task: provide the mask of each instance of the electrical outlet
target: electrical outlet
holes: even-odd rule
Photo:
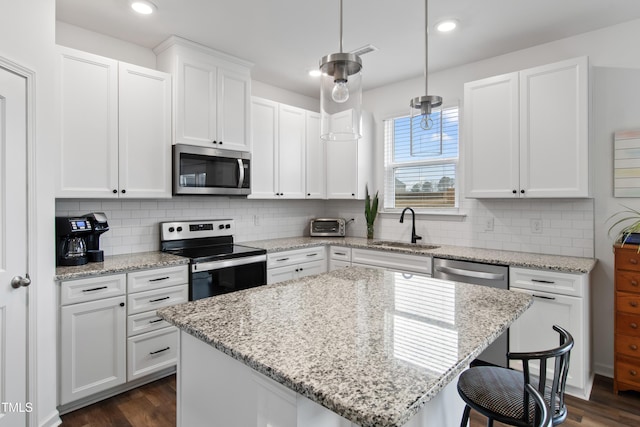
[[[485,231],[493,231],[494,229],[494,218],[492,217],[485,220]]]
[[[543,224],[541,219],[531,219],[530,224],[531,232],[534,233],[542,233],[543,231]]]

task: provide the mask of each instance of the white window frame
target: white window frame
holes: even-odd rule
[[[453,164],[455,168],[455,176],[454,183],[455,193],[454,206],[450,207],[412,207],[417,214],[445,215],[452,215],[456,216],[461,215],[459,203],[460,197],[460,180],[459,161],[461,148],[460,141],[461,129],[460,118],[461,110],[459,104],[445,106],[436,110],[437,111],[445,110],[454,108],[458,108],[458,153],[457,157],[442,158],[431,160],[424,160],[409,162],[393,162],[393,146],[389,146],[389,142],[386,137],[388,133],[386,127],[389,121],[393,127],[393,120],[409,116],[400,114],[389,117],[383,121],[384,173],[384,190],[382,207],[380,213],[391,213],[396,214],[401,212],[405,208],[387,207],[389,198],[395,202],[395,169],[399,167],[432,166],[443,164]],[[393,128],[389,134],[393,135]]]

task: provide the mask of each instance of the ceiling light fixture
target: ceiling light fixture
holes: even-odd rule
[[[147,0],[135,0],[130,3],[131,7],[135,12],[146,15],[152,14],[157,8],[156,5]]]
[[[308,71],[309,76],[314,77],[319,77],[323,74],[322,73],[320,69],[312,69]]]
[[[356,140],[361,137],[360,126],[362,93],[361,78],[362,61],[359,56],[353,53],[343,53],[343,0],[340,0],[340,52],[321,57],[319,69],[322,74],[321,89],[321,139],[326,140]]]
[[[414,127],[418,125],[414,121],[418,122],[421,129],[424,130],[429,130],[434,125],[430,117],[433,108],[436,108],[442,105],[442,97],[434,95],[428,95],[428,0],[425,0],[425,57],[424,68],[425,90],[426,95],[414,98],[410,100],[410,122],[411,124],[410,141],[413,145],[414,135]],[[417,110],[419,115],[415,115]]]
[[[451,19],[447,20],[443,20],[436,24],[436,30],[440,32],[450,32],[456,29],[458,25],[458,21],[456,20]]]

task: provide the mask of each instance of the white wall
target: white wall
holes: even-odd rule
[[[53,253],[54,243],[54,200],[51,176],[55,174],[55,165],[49,160],[54,158],[56,127],[52,111],[56,110],[54,103],[54,40],[55,2],[47,0],[0,0],[0,55],[36,72],[35,93],[35,160],[36,180],[30,183],[36,190],[37,215],[35,229],[31,230],[37,237],[36,259],[30,259],[30,275],[33,280],[29,290],[29,303],[36,313],[36,321],[31,332],[35,334],[36,348],[29,348],[29,355],[37,355],[35,372],[30,372],[37,384],[33,406],[31,425],[52,426],[59,422],[56,406],[57,381],[56,372],[56,288],[52,280],[55,270]],[[13,189],[10,191],[23,191],[23,189]]]

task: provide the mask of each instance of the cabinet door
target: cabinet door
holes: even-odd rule
[[[320,114],[307,111],[306,114],[306,197],[309,199],[324,199],[326,196],[325,183],[325,144],[320,137]]]
[[[276,153],[278,134],[278,103],[260,98],[253,98],[252,105],[252,123],[251,127],[252,131],[251,189],[252,193],[247,197],[264,199],[267,198],[275,198],[277,190],[277,177],[276,170],[277,162]]]
[[[297,265],[292,265],[290,266],[280,267],[267,269],[267,284],[271,284],[293,279],[298,278]]]
[[[171,79],[169,74],[120,62],[119,79],[119,183],[120,197],[139,198],[171,198]]]
[[[178,56],[178,66],[176,78],[175,123],[175,142],[210,147],[218,147],[213,142],[217,137],[217,68],[214,64],[197,54],[186,54]]]
[[[518,73],[511,73],[464,84],[464,122],[466,153],[466,196],[472,198],[511,198],[519,196],[519,152]]]
[[[56,197],[93,197],[108,198],[117,197],[118,181],[118,61],[71,49],[59,47],[59,84],[58,93],[60,129],[59,161]]]
[[[326,141],[327,181],[327,199],[355,199],[357,194],[358,156],[358,146],[357,141]]]
[[[557,333],[552,329],[552,325],[559,325],[571,333],[576,343],[571,352],[570,361],[570,366],[567,385],[581,389],[585,387],[585,370],[589,370],[585,363],[585,322],[589,322],[584,315],[585,309],[582,298],[568,296],[518,288],[509,288],[513,291],[526,293],[534,296],[534,304],[509,327],[509,351],[514,352],[527,352],[557,347],[559,343]]]
[[[520,134],[520,183],[526,197],[589,197],[588,116],[588,93],[587,58],[583,57],[521,71],[520,76],[520,115],[521,119]]]
[[[301,109],[280,104],[279,107],[279,117],[278,160],[277,166],[278,176],[278,186],[281,197],[289,199],[298,199],[305,198],[305,111]]]
[[[249,109],[250,103],[250,75],[239,73],[222,68],[218,68],[217,99],[217,136],[218,144],[222,144],[221,148],[233,149],[243,151],[248,151],[251,149],[250,142]]]
[[[61,387],[60,403],[65,404],[124,383],[126,379],[125,363],[126,359],[126,318],[125,295],[96,301],[65,306],[61,307],[61,339],[60,343],[61,353],[60,373]]]

